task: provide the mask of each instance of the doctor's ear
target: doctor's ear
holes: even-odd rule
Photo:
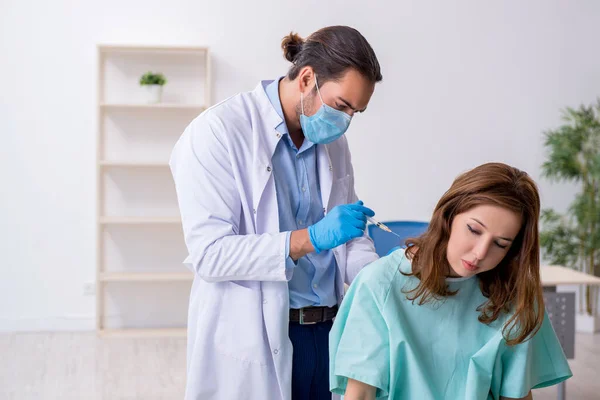
[[[315,86],[315,76],[313,68],[310,66],[304,66],[300,71],[298,77],[298,88],[301,93],[308,94]]]

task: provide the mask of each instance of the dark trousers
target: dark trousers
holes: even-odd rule
[[[332,320],[311,325],[301,325],[298,323],[290,322],[289,327],[289,334],[293,347],[292,392],[292,400],[331,400],[331,393],[329,390],[329,352],[328,339],[330,330],[332,326]]]

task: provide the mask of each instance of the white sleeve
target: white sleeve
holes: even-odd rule
[[[206,281],[250,280],[267,281],[285,281],[291,279],[292,269],[286,266],[286,232],[240,235],[239,229],[242,210],[240,190],[241,184],[235,179],[225,133],[221,127],[212,127],[205,116],[200,116],[188,126],[175,146],[170,159],[170,167],[174,178],[187,249],[189,255],[184,263]]]

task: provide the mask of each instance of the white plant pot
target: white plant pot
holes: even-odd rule
[[[162,85],[143,85],[142,84],[145,95],[145,99],[146,103],[151,104],[159,103],[161,102],[162,94],[162,89],[163,89]]]

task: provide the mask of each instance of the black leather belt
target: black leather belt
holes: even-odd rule
[[[331,320],[336,316],[338,309],[337,305],[333,307],[309,307],[298,309],[290,309],[289,318],[290,322],[296,322],[305,325],[310,324],[314,324]]]

